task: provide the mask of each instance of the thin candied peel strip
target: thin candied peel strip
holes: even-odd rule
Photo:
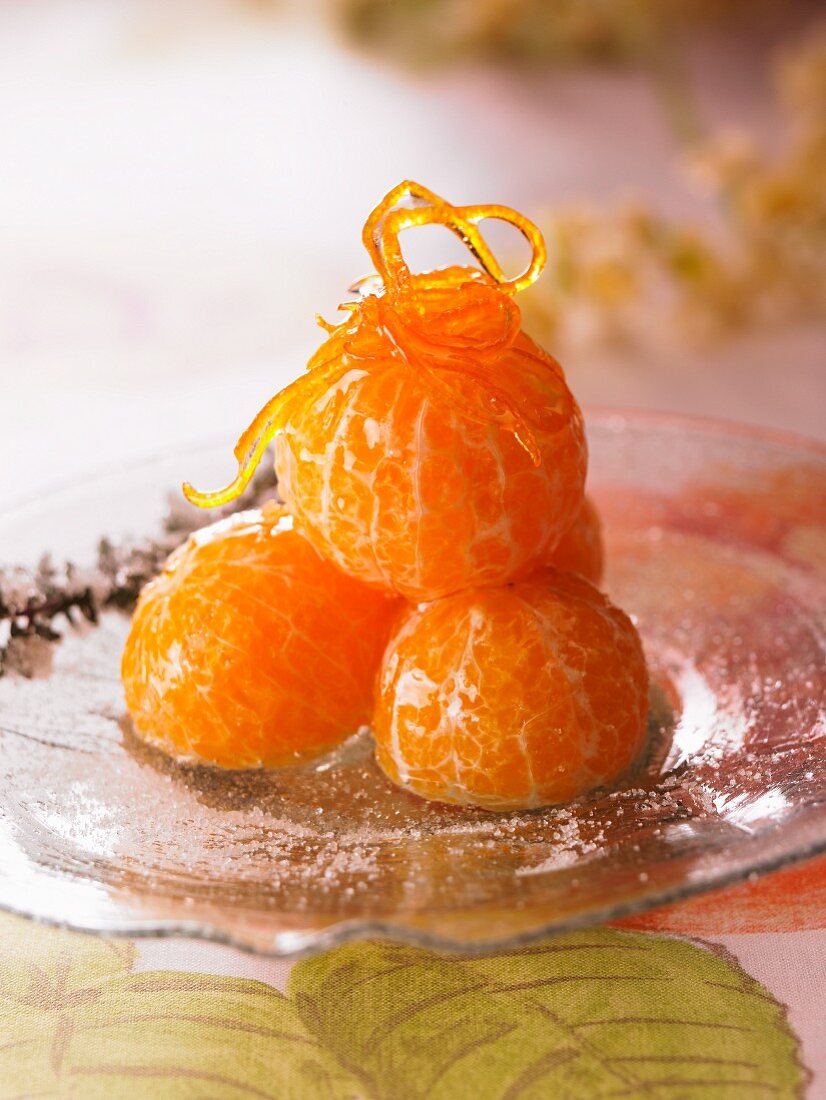
[[[184,495],[190,503],[202,508],[211,508],[224,505],[240,496],[249,483],[269,443],[278,430],[280,417],[287,391],[282,391],[269,401],[258,413],[252,422],[242,434],[235,445],[234,454],[238,464],[238,471],[235,478],[223,489],[205,492],[197,490],[188,482],[184,483],[182,489]]]
[[[197,491],[189,482],[183,484],[183,493],[189,502],[201,508],[214,508],[228,503],[240,496],[249,483],[268,446],[276,434],[284,428],[289,421],[290,413],[297,400],[308,401],[321,394],[325,386],[335,379],[341,368],[337,361],[332,361],[301,376],[278,393],[261,409],[239,438],[233,452],[238,464],[238,471],[235,478],[224,489],[208,492]]]
[[[512,296],[532,284],[540,274],[547,257],[545,242],[538,228],[518,212],[501,204],[455,207],[430,190],[412,181],[405,181],[391,190],[369,216],[363,230],[363,242],[390,297],[412,290],[413,278],[400,250],[399,235],[404,229],[431,224],[444,225],[459,237],[501,291]],[[187,500],[198,507],[211,508],[224,505],[242,495],[274,436],[289,425],[290,413],[297,402],[309,402],[322,395],[324,386],[335,382],[348,370],[348,364],[340,359],[320,360],[314,356],[305,373],[278,393],[261,409],[235,445],[234,454],[238,464],[237,476],[223,489],[202,493],[187,482],[182,489]],[[478,422],[499,422],[519,442],[536,466],[542,460],[533,431],[522,414],[486,369],[469,357],[454,353],[439,361],[439,367],[429,367],[426,356],[418,356],[407,346],[400,348],[405,357],[414,359],[429,387],[456,400],[467,416]],[[491,219],[505,221],[518,229],[532,247],[532,258],[524,273],[508,280],[477,226],[481,221]],[[440,370],[463,375],[478,383],[488,399],[486,406],[476,406],[436,373]],[[326,331],[333,333],[337,328],[321,322]]]

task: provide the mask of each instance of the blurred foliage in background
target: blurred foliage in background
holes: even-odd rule
[[[540,217],[552,258],[544,278],[524,296],[526,322],[539,339],[554,345],[595,339],[632,343],[659,334],[704,340],[764,325],[818,318],[826,307],[826,28],[813,29],[797,52],[775,59],[776,87],[788,120],[784,148],[775,159],[764,155],[746,132],[706,134],[681,64],[684,45],[698,29],[712,27],[738,36],[776,18],[778,9],[767,0],[326,0],[326,11],[354,42],[388,58],[423,67],[470,59],[542,66],[588,62],[635,64],[652,75],[652,94],[659,98],[683,152],[685,182],[712,201],[703,227],[671,221],[646,202],[553,208]],[[817,6],[801,5],[804,14],[817,11]]]
[[[548,63],[582,60],[609,61],[633,61],[646,57],[664,33],[675,34],[696,23],[718,23],[748,11],[750,19],[768,0],[328,0],[329,10],[356,42],[418,64],[442,63],[465,57]]]
[[[774,159],[762,154],[748,133],[726,131],[690,145],[683,156],[686,181],[712,198],[719,219],[701,227],[668,220],[646,203],[551,209],[541,219],[552,257],[544,278],[523,297],[529,326],[539,339],[554,343],[596,337],[632,341],[652,334],[652,318],[676,323],[680,335],[706,339],[756,326],[822,318],[826,307],[826,29],[819,30],[802,47],[777,61],[776,84],[788,121],[783,151]]]

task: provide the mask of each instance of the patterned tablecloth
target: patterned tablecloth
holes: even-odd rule
[[[295,964],[260,960],[216,946],[169,941],[123,942],[55,931],[6,916],[0,920],[0,1098],[36,1098],[272,1098],[276,1100],[390,1100],[477,1097],[481,1100],[594,1100],[599,1097],[737,1100],[826,1096],[826,858],[646,915],[619,926],[588,929],[512,951],[476,958],[450,957],[387,942],[352,944]]]
[[[4,150],[0,235],[1,495],[20,497],[109,461],[221,434],[229,441],[246,416],[295,370],[313,344],[312,311],[333,307],[347,278],[364,272],[357,231],[367,207],[391,184],[411,173],[451,196],[532,206],[540,199],[632,188],[667,198],[673,181],[670,139],[638,76],[566,74],[548,81],[472,71],[417,81],[351,57],[321,37],[221,19],[217,0],[203,29],[182,38],[167,5],[152,3],[39,4],[36,23],[23,3],[7,3],[0,14],[0,145]],[[212,945],[172,940],[120,941],[68,934],[0,915],[0,1098],[275,1098],[279,1100],[447,1098],[741,1100],[826,1096],[826,858],[609,928],[596,928],[481,959],[451,958],[388,943],[356,944],[289,965]],[[584,400],[710,413],[822,434],[822,338],[809,329],[754,335],[715,351],[614,358],[596,355],[569,363],[572,385]],[[717,118],[773,127],[764,86],[750,62],[728,66],[718,53],[702,69],[703,106]]]

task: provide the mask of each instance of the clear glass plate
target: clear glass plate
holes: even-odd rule
[[[178,934],[218,940],[263,953],[291,956],[355,937],[383,935],[462,950],[476,950],[620,916],[765,871],[826,848],[824,673],[826,578],[826,452],[816,445],[712,423],[635,414],[590,414],[591,489],[604,515],[608,553],[607,590],[639,622],[652,672],[650,746],[642,766],[615,790],[598,792],[568,807],[498,815],[425,803],[392,787],[375,767],[368,735],[358,735],[334,756],[297,769],[229,774],[172,764],[128,733],[118,676],[119,655],[129,622],[117,613],[55,646],[53,672],[43,679],[0,678],[0,906],[42,920],[93,931],[138,935]],[[155,533],[166,493],[185,477],[202,484],[221,483],[231,470],[229,449],[209,447],[106,475],[14,509],[0,523],[2,558],[13,563],[50,549],[56,557],[90,558],[99,534]]]

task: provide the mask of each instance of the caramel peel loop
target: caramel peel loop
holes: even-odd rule
[[[395,208],[406,202],[418,205],[445,206],[446,200],[422,185],[410,180],[404,180],[388,192],[367,218],[363,228],[362,240],[377,272],[382,272],[382,237],[384,225],[387,215]]]
[[[387,289],[409,287],[412,276],[401,252],[399,236],[404,229],[431,224],[440,224],[451,230],[466,246],[483,269],[506,293],[515,294],[527,288],[539,277],[547,258],[546,244],[538,227],[515,209],[496,204],[456,207],[429,190],[411,181],[405,181],[389,192],[368,218],[364,226],[363,241]],[[483,220],[501,220],[515,227],[528,242],[532,251],[531,261],[523,273],[512,279],[507,279],[501,267],[478,227]],[[410,201],[408,205],[400,205],[406,200]]]

